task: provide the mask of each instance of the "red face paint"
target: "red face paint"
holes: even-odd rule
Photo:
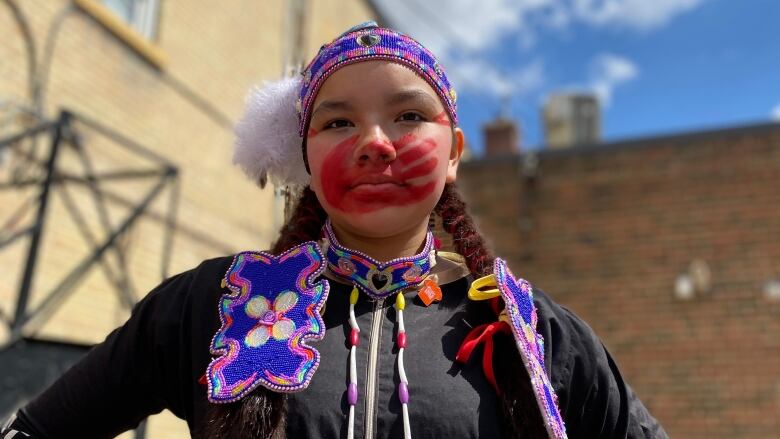
[[[436,123],[441,125],[450,126],[450,121],[448,116],[446,112],[442,110],[442,112],[435,116],[433,120]]]
[[[403,147],[399,152],[397,159],[403,164],[410,164],[429,154],[436,149],[436,143],[431,139],[425,139],[420,142],[419,146],[411,147]]]
[[[393,143],[392,147],[399,151],[397,159],[388,164],[372,160],[368,162],[356,162],[354,158],[354,149],[358,136],[353,136],[336,145],[324,159],[321,170],[321,179],[324,195],[328,203],[337,209],[347,212],[364,213],[390,206],[404,206],[418,202],[430,195],[435,188],[436,182],[419,183],[409,181],[428,175],[436,169],[439,160],[431,153],[436,149],[436,143],[431,139],[424,139],[418,142],[414,135],[408,134]],[[367,145],[363,148],[372,148]]]
[[[427,175],[435,169],[438,163],[437,157],[429,157],[424,161],[417,165],[410,168],[404,169],[401,175],[404,180],[422,177]]]
[[[308,131],[307,136],[308,138],[312,138],[319,134],[319,133],[320,132],[313,128],[309,128]]]

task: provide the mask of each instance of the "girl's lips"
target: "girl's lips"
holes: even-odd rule
[[[359,187],[374,186],[381,187],[403,186],[406,184],[399,179],[383,174],[366,174],[354,179],[350,185],[351,190]]]
[[[348,193],[348,197],[361,203],[372,204],[392,204],[400,202],[408,195],[406,193],[409,186],[400,180],[391,176],[384,174],[367,174],[355,178],[349,186]]]
[[[398,185],[394,183],[381,183],[379,184],[361,184],[350,189],[348,196],[358,201],[365,203],[386,203],[395,202],[403,199],[406,192],[406,187]]]

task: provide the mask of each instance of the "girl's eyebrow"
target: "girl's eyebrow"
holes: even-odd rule
[[[437,101],[428,93],[421,89],[410,89],[398,92],[391,95],[386,99],[386,103],[388,106],[395,105],[412,101],[423,101],[424,104],[435,106]]]
[[[336,111],[340,110],[347,111],[352,111],[355,107],[347,101],[323,100],[312,113],[312,119],[319,111]]]
[[[393,94],[386,98],[385,104],[391,106],[411,102],[418,102],[427,105],[436,106],[437,100],[428,93],[421,89],[416,88],[414,89],[403,90]],[[323,100],[312,113],[312,119],[318,112],[339,111],[353,111],[354,107],[348,100]]]

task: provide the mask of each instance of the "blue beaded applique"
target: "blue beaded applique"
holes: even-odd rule
[[[494,264],[494,272],[497,286],[506,305],[506,309],[510,322],[510,326],[525,367],[531,380],[532,385],[547,431],[551,438],[562,439],[567,437],[564,423],[557,405],[557,397],[545,369],[543,338],[536,332],[537,320],[537,314],[533,299],[532,287],[529,282],[523,279],[515,279],[504,261],[496,257]]]
[[[324,257],[316,242],[305,242],[278,256],[274,256],[264,252],[243,252],[236,255],[222,283],[232,292],[222,295],[219,309],[221,324],[211,343],[211,351],[216,356],[207,368],[208,399],[216,404],[237,401],[260,385],[277,392],[293,392],[305,389],[318,366],[320,357],[317,350],[307,345],[308,340],[321,340],[326,330],[320,314],[330,288],[326,280],[313,282],[325,269]]]

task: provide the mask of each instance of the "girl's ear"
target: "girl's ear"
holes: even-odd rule
[[[462,155],[465,142],[465,138],[462,129],[457,127],[453,129],[453,138],[452,147],[448,164],[446,179],[446,183],[454,183],[456,180],[458,164]]]

